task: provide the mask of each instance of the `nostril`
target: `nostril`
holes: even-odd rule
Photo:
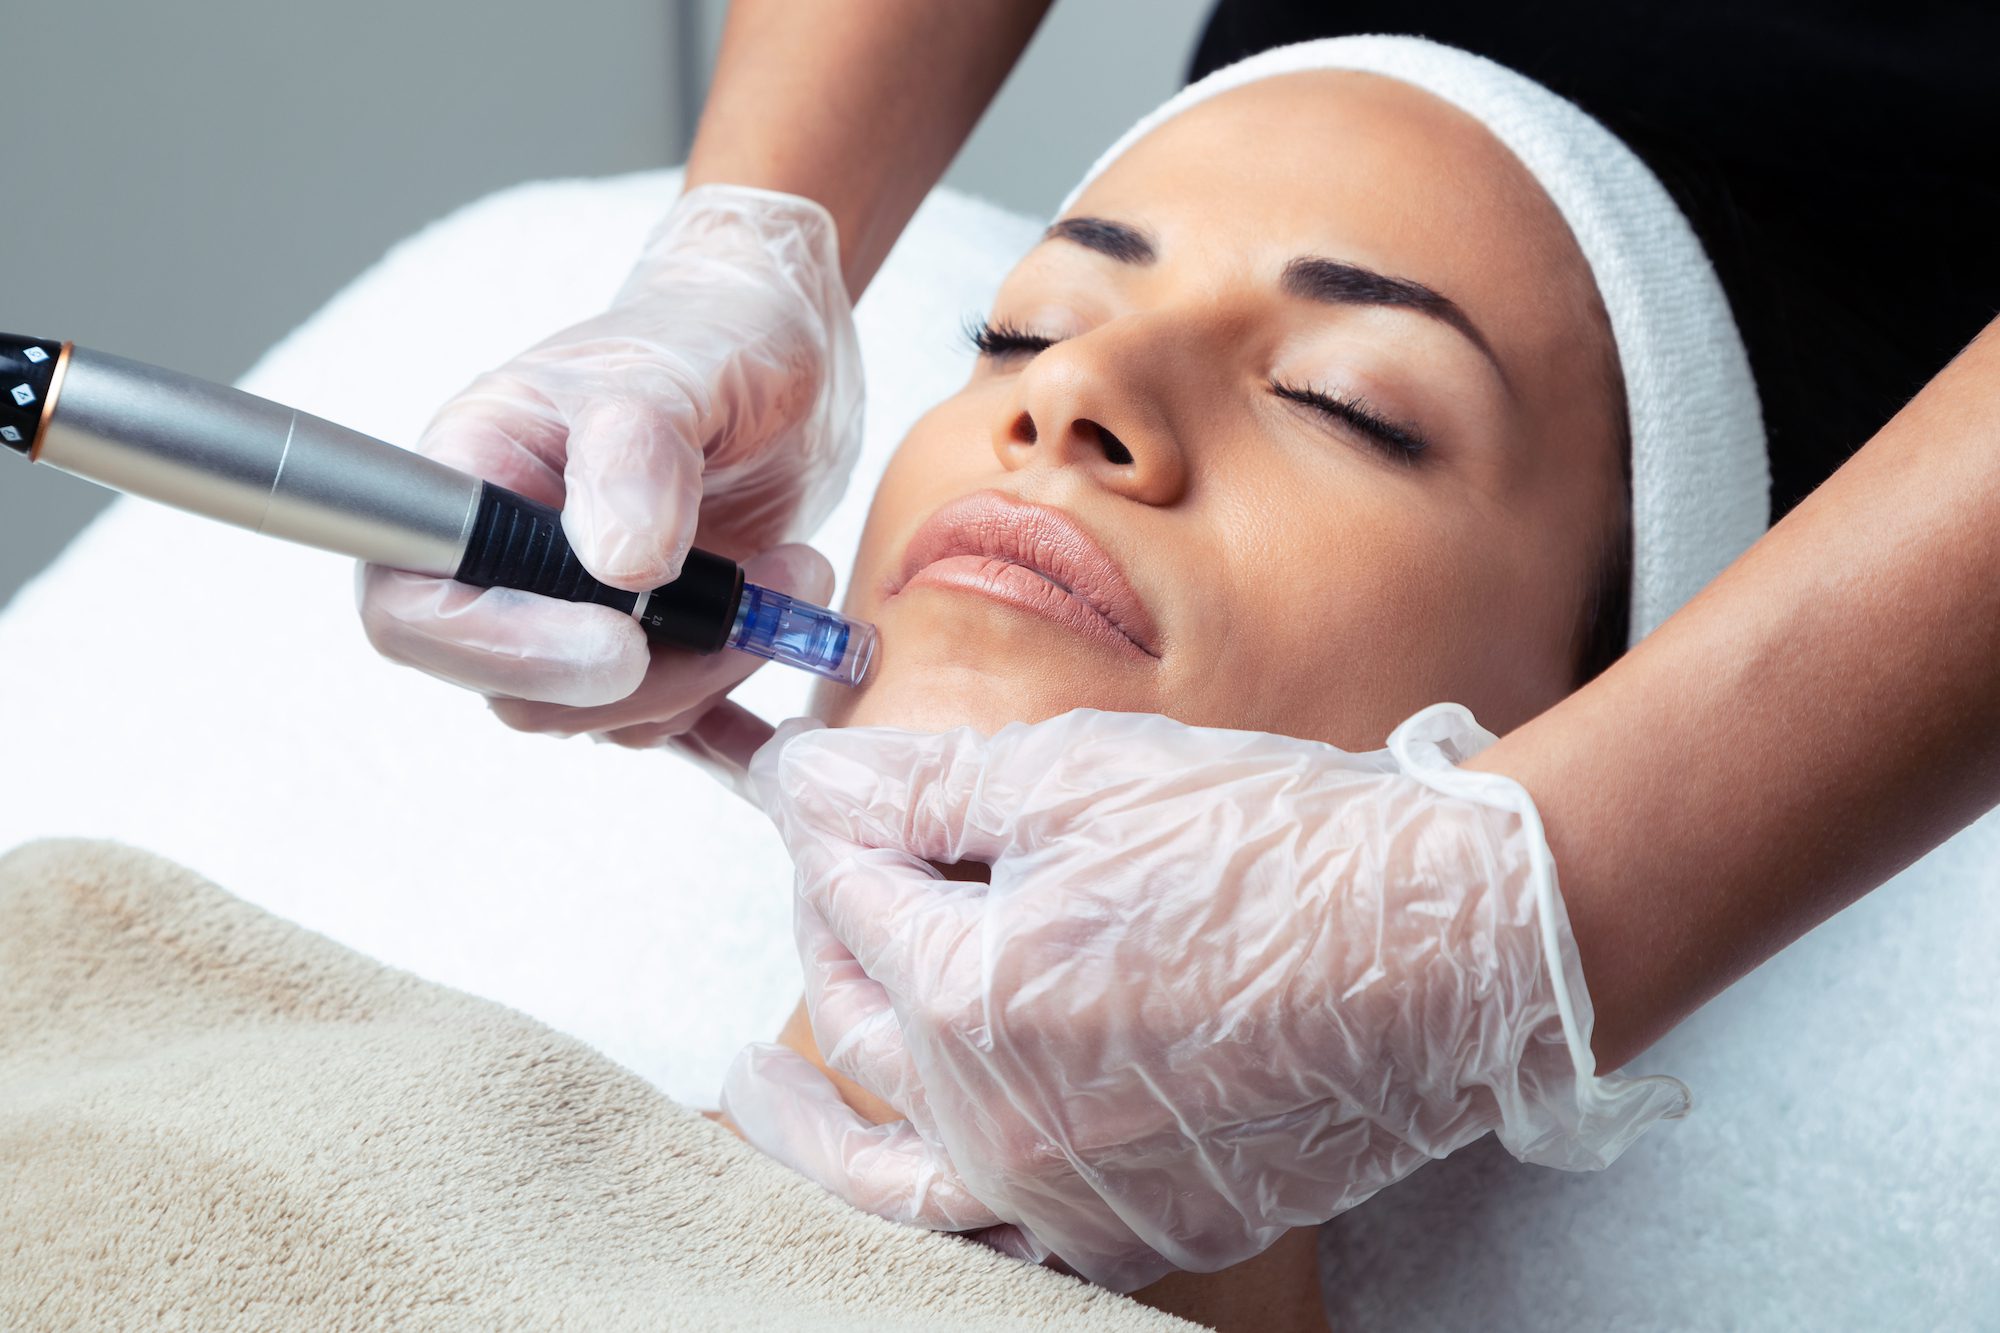
[[[1108,461],[1115,465],[1128,465],[1134,461],[1132,454],[1115,435],[1100,426],[1096,428],[1100,444]]]

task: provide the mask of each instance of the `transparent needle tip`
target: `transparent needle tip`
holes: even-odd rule
[[[872,665],[878,633],[873,626],[848,619],[832,611],[755,584],[744,583],[735,621],[725,646],[800,668],[850,686],[859,685]]]

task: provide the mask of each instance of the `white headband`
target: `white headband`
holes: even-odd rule
[[[1062,216],[1094,178],[1139,139],[1170,117],[1222,92],[1268,77],[1309,70],[1355,70],[1390,76],[1425,90],[1478,118],[1533,174],[1566,221],[1594,275],[1614,335],[1625,384],[1631,435],[1633,554],[1630,643],[1635,643],[1673,613],[1761,535],[1768,525],[1769,474],[1759,402],[1746,354],[1722,288],[1697,237],[1659,181],[1630,148],[1582,110],[1531,80],[1483,57],[1411,36],[1352,36],[1304,42],[1263,52],[1209,74],[1144,117],[1098,158],[1057,212]]]

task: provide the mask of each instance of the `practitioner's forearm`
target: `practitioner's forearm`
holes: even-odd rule
[[[1696,599],[1590,686],[1493,745],[1472,764],[1521,780],[1542,812],[1598,1017],[1594,1046],[1602,1068],[1616,1068],[1725,987],[2000,801],[2000,322],[1995,322],[1840,470]]]
[[[721,182],[762,187],[810,197],[827,207],[837,222],[848,289],[857,299],[926,193],[938,180],[1007,75],[1049,6],[1050,0],[869,0],[855,4],[794,0],[735,0],[728,12],[718,64],[688,163],[687,185]]]

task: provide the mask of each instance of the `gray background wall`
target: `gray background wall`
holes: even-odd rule
[[[469,199],[528,178],[622,173],[681,161],[697,117],[727,0],[427,0],[419,5],[383,0],[190,0],[151,6],[121,0],[8,1],[0,11],[0,44],[8,52],[7,199],[0,211],[0,329],[74,341],[228,381],[402,236]],[[1209,0],[1060,0],[946,182],[1029,211],[1046,212],[1115,133],[1177,86]],[[79,480],[0,457],[0,604],[46,564],[110,495]]]

